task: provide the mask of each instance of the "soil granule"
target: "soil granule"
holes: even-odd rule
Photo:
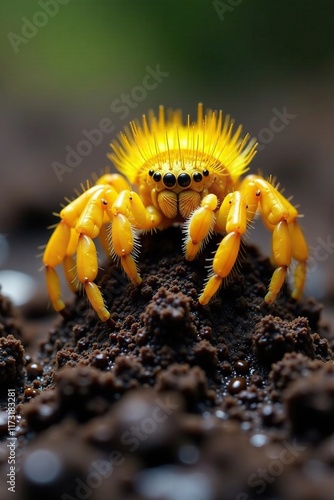
[[[0,431],[2,438],[0,457],[2,479],[8,474],[6,410],[7,389],[15,389],[17,399],[16,458],[16,498],[27,500],[119,499],[138,500],[246,500],[250,499],[295,500],[329,500],[334,498],[334,334],[320,322],[321,306],[312,299],[292,300],[286,284],[273,306],[262,302],[273,270],[268,259],[261,256],[255,247],[245,245],[236,270],[207,307],[203,307],[196,301],[206,279],[208,261],[219,240],[214,238],[195,262],[186,262],[182,255],[182,231],[175,227],[155,234],[142,236],[139,265],[143,283],[138,288],[130,285],[115,262],[106,261],[97,279],[111,313],[111,321],[105,324],[98,320],[82,293],[66,307],[66,319],[60,319],[37,350],[29,351],[29,345],[23,345],[21,327],[6,299],[2,297],[0,305],[0,368],[1,396]],[[13,497],[3,480],[0,495],[3,500]]]

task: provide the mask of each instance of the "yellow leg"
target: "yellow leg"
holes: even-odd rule
[[[296,267],[294,273],[294,284],[291,296],[297,300],[300,299],[305,285],[307,273],[307,266],[306,262],[299,262]]]
[[[79,218],[75,226],[76,231],[80,234],[83,233],[94,239],[98,235],[101,227],[103,223],[104,213],[104,206],[102,201],[105,193],[105,189],[101,188],[100,190],[93,194]]]
[[[292,297],[298,300],[301,296],[305,285],[307,270],[308,248],[303,234],[298,223],[295,221],[289,224],[289,229],[291,238],[292,246],[292,254],[293,258],[297,260],[297,265],[294,272],[294,284],[292,293]]]
[[[303,234],[296,220],[298,213],[296,209],[276,188],[259,176],[252,175],[245,178],[240,185],[240,190],[228,194],[224,199],[216,215],[214,229],[228,233],[220,244],[213,260],[213,274],[208,281],[198,301],[202,304],[207,304],[218,289],[222,281],[231,271],[238,255],[241,236],[246,231],[247,225],[254,217],[259,208],[264,223],[268,230],[272,232],[272,252],[273,262],[276,267],[270,282],[268,292],[265,297],[265,301],[270,303],[274,301],[282,286],[286,277],[288,269],[293,258],[298,262],[294,275],[294,287],[292,293],[293,298],[300,298],[304,287],[306,276],[306,266],[308,255],[308,250]]]
[[[74,230],[76,229],[71,229],[71,236],[66,250],[66,254],[63,261],[63,267],[65,276],[69,287],[73,292],[77,292],[79,288],[79,285],[77,277],[76,269],[76,265],[74,257],[75,253],[76,254],[78,243],[79,234]]]
[[[50,267],[46,267],[46,280],[48,292],[52,303],[52,305],[56,312],[60,312],[66,306],[61,298],[61,290],[59,278],[54,268]]]
[[[248,176],[243,181],[241,185],[241,190],[247,200],[248,198],[253,206],[257,199],[258,206],[260,210],[263,221],[266,226],[272,233],[272,254],[273,262],[276,267],[270,282],[268,292],[265,297],[265,302],[273,303],[283,284],[292,259],[296,259],[297,263],[294,275],[294,287],[291,295],[296,299],[301,297],[304,288],[306,277],[306,264],[308,257],[308,249],[302,232],[296,220],[298,213],[297,209],[272,185],[261,177],[255,176]]]
[[[269,285],[269,289],[267,294],[266,295],[264,300],[269,304],[271,304],[275,301],[276,297],[284,283],[287,272],[287,266],[282,266],[277,268],[276,268],[273,274]]]
[[[234,232],[225,236],[219,246],[213,260],[213,276],[208,281],[199,300],[202,305],[206,305],[217,291],[221,284],[223,279],[229,275],[235,263],[239,252],[241,236],[238,232]]]
[[[105,305],[102,295],[99,289],[95,283],[91,282],[86,282],[88,283],[84,283],[84,288],[88,298],[94,309],[98,315],[101,321],[105,322],[110,318],[110,314],[108,310]]]
[[[100,185],[96,185],[85,191],[77,198],[70,202],[67,206],[62,209],[60,213],[60,217],[66,222],[68,226],[74,228],[79,218],[85,209],[91,198],[96,192],[103,192],[104,187]]]
[[[114,214],[112,207],[119,195],[119,191],[126,190],[130,193],[128,184],[119,174],[107,174],[99,179],[96,185],[88,189],[67,205],[60,213],[61,220],[52,235],[47,245],[42,259],[46,269],[46,278],[48,291],[55,311],[60,311],[66,307],[61,297],[60,282],[55,267],[62,263],[68,284],[73,291],[78,291],[77,279],[83,284],[90,302],[102,321],[107,321],[110,315],[104,304],[103,298],[98,288],[93,282],[97,276],[98,266],[96,250],[93,239],[100,234],[105,237],[105,224],[112,219]],[[135,264],[131,256],[127,255],[128,247],[123,245],[125,249],[124,259],[123,263],[133,282],[138,284],[141,280],[136,271]],[[77,256],[76,266],[74,259],[76,252]],[[121,235],[121,244],[125,242]]]
[[[291,262],[292,251],[291,244],[291,240],[287,221],[284,220],[279,222],[274,229],[272,239],[272,254],[274,262],[277,268],[274,272],[269,285],[269,290],[265,297],[265,301],[270,304],[273,303],[283,284],[287,273],[287,270]]]
[[[127,190],[123,190],[118,196],[116,200],[113,204],[109,215],[112,222],[111,236],[112,250],[120,259],[122,267],[129,278],[134,285],[139,285],[142,281],[132,254],[136,252],[135,230],[133,225],[143,229],[151,229],[157,227],[160,223],[162,219],[162,214],[152,206],[145,207],[137,193]],[[131,216],[131,223],[129,219]]]
[[[272,253],[274,261],[277,266],[289,266],[291,261],[292,251],[291,239],[290,235],[287,221],[283,220],[278,223],[275,227],[273,232],[272,241]]]
[[[143,230],[152,229],[158,227],[162,220],[162,213],[153,206],[145,206],[137,193],[129,190],[120,193],[112,207],[113,214],[124,214],[127,218],[131,214],[134,224]]]
[[[75,230],[72,230],[72,237],[67,250],[67,254],[72,255],[77,247],[76,274],[72,264],[73,260],[66,256],[64,263],[65,273],[68,281],[72,289],[76,289],[74,277],[77,275],[77,279],[82,283],[92,306],[102,321],[107,321],[111,315],[105,305],[101,292],[94,282],[98,272],[98,262],[96,249],[93,239],[100,234],[105,238],[106,232],[100,228],[105,228],[105,223],[108,219],[113,204],[117,198],[118,194],[112,184],[119,188],[127,185],[120,176],[106,175],[99,179],[100,184],[83,193],[81,202],[73,207],[68,206],[65,214],[75,226]],[[86,192],[89,192],[89,198],[87,198]],[[81,214],[77,215],[79,210],[81,210]]]
[[[200,207],[198,207],[190,217],[186,227],[185,246],[185,256],[188,261],[192,261],[196,256],[198,252],[202,247],[204,242],[212,231],[215,219],[214,211],[217,207],[217,196],[210,194],[203,198]]]
[[[47,245],[43,255],[43,262],[45,266],[46,274],[46,282],[49,295],[54,309],[58,312],[64,309],[65,305],[61,297],[61,290],[59,278],[55,269],[54,268],[63,261],[66,255],[66,250],[69,244],[71,236],[71,229],[62,219],[59,223],[53,233]]]
[[[241,236],[245,233],[247,225],[246,202],[242,194],[238,190],[226,196],[217,214],[216,225],[221,230],[225,230],[228,234],[224,237],[219,246],[214,257],[212,268],[213,274],[208,281],[200,298],[199,302],[204,305],[208,303],[220,286],[224,278],[229,275],[237,259],[240,248]]]
[[[116,255],[121,258],[121,263],[124,270],[133,284],[136,285],[140,284],[142,280],[138,273],[137,268],[132,256],[130,255],[134,249],[134,239],[132,227],[128,219],[122,214],[118,214],[114,216],[112,223],[112,241],[113,249]]]
[[[91,304],[101,320],[104,321],[109,320],[110,314],[104,303],[102,295],[99,289],[95,283],[93,283],[98,273],[98,260],[95,245],[92,239],[88,235],[80,234],[79,239],[77,253],[77,273],[79,281],[83,284],[89,300]]]
[[[123,268],[125,272],[129,278],[132,284],[137,285],[139,285],[142,281],[142,279],[138,273],[136,264],[132,256],[130,255],[125,255],[121,257],[121,263]]]
[[[68,245],[70,241],[71,234],[71,230],[69,226],[62,219],[59,223],[53,233],[45,249],[43,256],[43,262],[45,266],[51,267],[55,267],[62,262],[65,256]]]

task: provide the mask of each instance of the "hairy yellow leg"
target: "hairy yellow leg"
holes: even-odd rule
[[[291,239],[292,249],[292,254],[293,258],[297,260],[302,262],[308,260],[308,248],[304,236],[300,227],[296,220],[289,225],[289,230]]]
[[[113,217],[112,226],[112,243],[115,254],[121,258],[121,263],[124,270],[133,284],[137,285],[141,283],[142,280],[137,271],[136,265],[131,255],[130,255],[134,247],[134,238],[130,222],[125,215],[118,213]]]
[[[155,208],[155,207],[151,205],[146,208],[138,194],[134,192],[130,192],[130,198],[129,198],[131,209],[132,214],[136,222],[141,229],[151,229],[157,227],[160,223],[162,219],[162,213]]]
[[[292,245],[292,255],[298,262],[294,272],[294,284],[292,294],[292,298],[298,299],[301,297],[305,284],[307,271],[307,267],[306,263],[308,258],[308,250],[306,242],[304,236],[300,227],[296,220],[289,225],[290,234]]]
[[[207,282],[203,291],[200,297],[199,298],[199,304],[204,305],[208,304],[212,297],[213,297],[220,287],[222,282],[222,278],[218,275],[214,274]]]
[[[133,250],[134,243],[131,225],[128,219],[122,214],[118,214],[113,218],[112,225],[112,241],[114,250],[116,254],[120,257],[130,254]]]
[[[223,230],[228,232],[221,242],[213,259],[213,276],[209,279],[199,300],[200,303],[204,305],[208,303],[213,295],[215,294],[221,284],[223,279],[229,275],[237,259],[240,247],[241,237],[246,231],[247,223],[247,218],[246,203],[244,195],[238,190],[227,195],[224,199],[222,204],[219,209],[216,220],[216,226],[219,230]]]
[[[280,221],[275,227],[273,232],[272,239],[272,253],[274,261],[277,266],[289,266],[291,262],[292,252],[291,240],[287,221]]]
[[[109,320],[110,314],[104,303],[102,295],[98,287],[93,282],[98,274],[98,262],[96,250],[94,242],[89,236],[80,233],[77,252],[77,273],[79,281],[83,284],[89,300],[92,306],[102,321]]]
[[[243,194],[239,191],[234,192],[230,193],[225,197],[221,206],[218,212],[216,220],[216,225],[219,230],[228,232],[229,233],[235,231],[241,234],[245,233],[247,225],[247,214],[246,201]]]
[[[77,277],[75,259],[74,261],[74,256],[77,250],[79,235],[75,230],[76,229],[71,229],[71,235],[70,239],[63,262],[63,266],[66,279],[70,289],[74,292],[78,292],[79,285]]]
[[[71,235],[71,228],[62,220],[58,225],[52,235],[47,245],[43,255],[43,260],[46,270],[46,282],[49,295],[54,309],[58,312],[64,309],[65,305],[61,297],[61,290],[59,278],[54,268],[64,260]]]
[[[286,266],[283,266],[276,268],[273,274],[269,285],[269,289],[267,294],[266,295],[264,300],[269,304],[273,303],[275,301],[276,297],[284,283],[287,272],[287,268]]]
[[[84,234],[80,234],[78,243],[77,254],[77,271],[79,282],[84,283],[90,281],[94,281],[97,275],[98,271],[98,263],[96,250],[95,245],[92,239],[88,236]]]
[[[216,253],[214,257],[213,264],[213,271],[222,278],[227,277],[234,265],[238,255],[240,246],[241,236],[238,232],[234,232],[225,236],[220,244]]]
[[[265,220],[271,225],[277,225],[280,221],[288,219],[290,215],[289,209],[291,205],[277,190],[276,188],[262,178],[256,178],[254,183],[258,193],[259,193],[259,201],[262,215]]]
[[[265,297],[265,302],[273,303],[283,284],[292,259],[297,260],[297,264],[294,274],[294,287],[292,292],[292,296],[297,299],[301,296],[305,284],[306,276],[306,264],[308,257],[308,251],[306,242],[302,232],[296,220],[298,213],[297,209],[271,184],[259,176],[248,176],[241,182],[241,190],[244,194],[247,201],[253,206],[257,198],[263,221],[268,230],[273,233],[272,246],[272,257],[273,263],[277,268],[274,272],[270,283],[268,292]]]
[[[293,289],[291,295],[293,298],[297,299],[297,300],[301,298],[304,288],[306,280],[307,272],[307,266],[306,262],[299,262],[296,266],[294,273]]]
[[[63,263],[64,272],[69,285],[73,291],[77,291],[77,278],[82,282],[87,290],[87,294],[94,308],[102,320],[106,322],[110,315],[104,304],[102,296],[98,288],[93,282],[97,274],[98,265],[95,246],[92,240],[102,231],[105,237],[104,225],[111,219],[110,210],[118,195],[118,190],[129,189],[128,183],[118,174],[107,174],[99,179],[96,185],[88,189],[62,209],[60,213],[61,220],[50,238],[43,255],[43,262],[46,268],[46,279],[49,292],[54,308],[58,311],[64,309],[65,305],[61,298],[61,292],[59,279],[54,268],[59,264]],[[77,250],[77,267],[73,257]]]
[[[100,185],[96,185],[91,188],[83,192],[79,197],[72,201],[65,207],[61,210],[60,215],[63,220],[71,227],[75,227],[76,224],[83,211],[84,211],[86,206],[93,194],[97,192],[101,192],[101,190],[106,189]]]
[[[151,205],[146,207],[137,193],[132,191],[127,190],[120,193],[112,207],[114,215],[117,214],[122,214],[127,217],[131,214],[134,219],[137,226],[141,229],[151,229],[157,227],[160,223],[162,219],[162,213],[153,206]]]
[[[223,278],[227,277],[231,271],[234,265],[238,255],[240,247],[241,235],[237,232],[233,232],[226,235],[221,242],[215,255],[213,261],[213,269],[214,275],[209,279],[199,300],[199,302],[203,305],[207,304],[221,285]]]
[[[135,285],[139,285],[142,281],[137,269],[134,259],[131,254],[135,248],[135,240],[132,226],[128,218],[130,215],[140,229],[151,229],[158,226],[162,219],[162,213],[152,206],[145,207],[137,193],[129,190],[122,190],[119,194],[116,200],[112,205],[111,209],[107,212],[112,222],[111,231],[111,236],[112,250],[121,260],[121,264],[130,281]]]
[[[123,268],[130,280],[132,284],[137,285],[139,285],[142,281],[142,279],[138,273],[136,264],[132,256],[130,255],[126,255],[121,257],[121,264]]]
[[[84,288],[88,298],[91,304],[101,320],[101,321],[105,322],[110,318],[110,314],[108,310],[105,306],[104,300],[100,291],[96,284],[92,282],[84,283]]]
[[[54,268],[50,267],[46,267],[46,280],[48,292],[52,303],[53,308],[58,312],[64,309],[65,305],[61,297],[61,292],[60,281],[57,273]]]
[[[71,230],[69,226],[62,220],[58,225],[54,231],[47,245],[43,255],[43,263],[47,266],[51,267],[55,267],[62,262],[66,254],[67,249],[70,239],[71,234]]]
[[[192,261],[195,257],[213,228],[215,216],[214,215],[214,211],[217,207],[217,199],[216,195],[210,194],[204,197],[199,208],[197,208],[191,216],[187,224],[187,229],[185,241],[185,256],[188,261]]]
[[[242,182],[240,188],[248,204],[247,217],[252,218],[252,212],[255,214],[257,206],[260,208],[262,219],[268,230],[273,233],[272,246],[272,257],[273,263],[277,268],[274,272],[270,283],[268,292],[265,297],[266,302],[271,303],[274,301],[282,286],[286,277],[287,271],[292,259],[297,260],[297,264],[294,274],[294,287],[292,292],[292,296],[297,299],[301,296],[305,284],[306,276],[306,264],[308,257],[308,250],[306,242],[302,232],[296,220],[298,213],[297,209],[271,184],[259,176],[249,175]]]
[[[288,267],[291,263],[292,251],[291,241],[289,229],[287,221],[284,220],[279,222],[274,229],[272,239],[272,254],[274,262],[277,268],[274,272],[269,285],[269,290],[265,297],[265,301],[270,304],[273,303],[283,284],[286,276]]]
[[[85,208],[79,218],[75,226],[77,233],[81,234],[82,233],[87,235],[92,238],[98,236],[101,227],[103,223],[104,211],[102,199],[105,190],[102,188],[92,195]]]
[[[258,204],[259,200],[256,193],[257,189],[255,187],[254,180],[256,177],[252,175],[248,175],[242,182],[240,188],[240,192],[242,193],[246,203],[246,216],[248,224],[253,220],[258,208]]]

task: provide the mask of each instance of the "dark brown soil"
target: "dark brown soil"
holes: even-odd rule
[[[254,247],[245,246],[239,268],[207,307],[200,306],[196,300],[206,278],[207,258],[217,246],[214,240],[195,263],[187,263],[182,256],[182,234],[178,227],[163,232],[142,237],[140,268],[144,284],[136,288],[129,284],[118,267],[110,261],[100,273],[99,283],[112,313],[112,320],[106,325],[99,321],[82,295],[68,305],[66,320],[60,320],[37,351],[28,356],[22,344],[20,328],[7,301],[3,299],[0,306],[0,372],[2,410],[6,409],[7,388],[15,388],[17,397],[16,498],[58,500],[88,499],[171,500],[245,500],[250,499],[333,500],[334,484],[334,334],[320,323],[321,306],[313,300],[294,301],[285,287],[272,307],[262,302],[272,271],[268,260],[260,256]],[[0,415],[2,478],[8,472],[6,415],[3,411]],[[13,498],[6,485],[2,483],[1,499]]]

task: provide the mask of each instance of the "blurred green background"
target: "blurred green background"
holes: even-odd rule
[[[106,157],[110,141],[127,122],[162,103],[169,107],[178,107],[195,117],[197,103],[202,100],[207,107],[222,109],[244,125],[244,130],[257,137],[262,147],[253,162],[254,173],[260,168],[265,175],[275,174],[306,216],[302,224],[312,248],[333,234],[333,184],[332,175],[334,156],[333,136],[334,106],[334,3],[330,0],[272,0],[231,0],[223,1],[187,0],[138,1],[132,0],[11,0],[0,4],[0,24],[2,35],[0,50],[1,155],[0,216],[0,266],[31,273],[39,282],[44,277],[37,271],[40,264],[34,257],[36,245],[44,243],[50,235],[44,227],[56,221],[51,211],[58,211],[60,202],[94,172],[100,172],[109,162]],[[310,275],[308,291],[322,299],[333,295],[332,271],[334,254],[327,250],[327,255]],[[76,166],[59,176],[55,164],[65,164],[68,151],[76,151],[89,132],[99,127],[102,121],[110,126],[85,155],[81,154]],[[270,237],[258,227],[250,236],[268,251]],[[147,73],[160,71],[155,88],[145,88]],[[272,131],[273,117],[285,112],[289,113],[279,130]],[[123,111],[118,110],[122,100]]]

